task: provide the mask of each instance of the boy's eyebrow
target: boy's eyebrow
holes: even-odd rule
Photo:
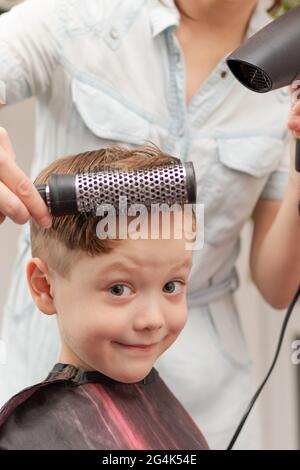
[[[99,273],[103,273],[103,271],[110,270],[121,270],[131,272],[133,269],[140,268],[140,265],[133,260],[127,263],[116,261],[112,263],[107,266],[102,266],[102,268],[99,272]],[[170,266],[170,270],[173,269],[177,268],[179,269],[192,266],[192,262],[189,258],[182,263],[178,264],[179,263],[173,263],[175,264]]]
[[[103,266],[101,270],[99,271],[108,270],[106,269],[113,270],[123,270],[130,271],[138,266],[135,262],[134,265],[132,265],[118,261],[112,263],[107,266]]]
[[[192,265],[192,261],[189,259],[188,259],[183,262],[184,263],[179,263],[175,262],[174,264],[170,265],[170,267],[171,269],[176,268],[178,269],[190,267]]]

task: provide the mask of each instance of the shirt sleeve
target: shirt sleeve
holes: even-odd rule
[[[58,44],[55,38],[55,14],[59,0],[26,0],[25,2],[15,7],[10,12],[0,15],[0,103],[5,104],[12,104],[44,92],[49,84],[54,69],[57,63],[58,53]]]
[[[284,149],[282,157],[276,170],[271,173],[265,185],[261,194],[260,199],[269,200],[283,200],[284,196],[288,183],[289,172],[290,168],[290,132],[287,130],[284,135],[283,142],[283,147]]]

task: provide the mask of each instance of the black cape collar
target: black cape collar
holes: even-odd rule
[[[46,379],[47,382],[56,381],[60,379],[73,382],[75,386],[89,383],[111,384],[128,385],[133,385],[132,383],[128,384],[127,383],[119,382],[97,371],[87,371],[83,369],[77,367],[70,364],[57,363],[53,368],[49,374]],[[152,368],[148,375],[144,379],[140,381],[134,384],[139,384],[146,385],[155,381],[159,374],[155,368]]]

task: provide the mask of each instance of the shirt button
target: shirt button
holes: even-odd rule
[[[183,137],[185,132],[184,129],[184,127],[181,127],[178,132],[178,135],[181,137]]]
[[[118,39],[119,35],[119,33],[117,29],[116,28],[112,28],[110,31],[110,35],[112,39]]]

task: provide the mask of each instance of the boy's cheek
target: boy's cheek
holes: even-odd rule
[[[177,331],[179,332],[183,329],[186,324],[188,317],[188,313],[186,305],[183,307],[178,315],[177,320],[174,326]]]
[[[174,316],[173,322],[169,324],[169,333],[174,337],[173,342],[181,332],[185,326],[187,321],[187,310],[185,309],[178,314],[176,319],[176,313]]]
[[[180,335],[182,328],[181,329],[177,329],[177,332],[172,334],[169,334],[167,338],[164,340],[162,348],[158,356],[158,357],[160,356],[171,347],[178,337]]]

